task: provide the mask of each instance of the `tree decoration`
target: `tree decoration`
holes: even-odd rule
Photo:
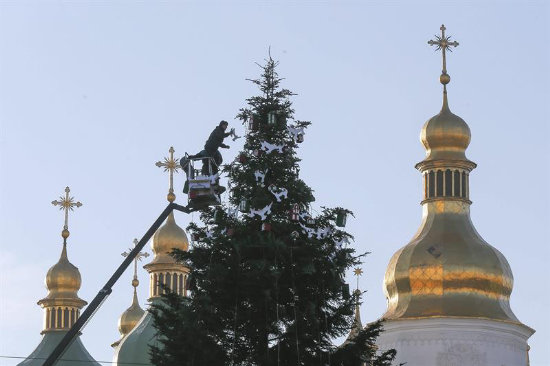
[[[271,231],[272,227],[273,226],[269,223],[263,223],[262,226],[262,231],[267,231],[267,232]]]
[[[249,216],[253,217],[256,215],[260,216],[262,220],[265,220],[267,217],[271,212],[271,208],[273,203],[270,203],[270,204],[261,209],[250,209]]]
[[[249,131],[255,132],[259,130],[259,120],[256,115],[251,115],[248,119],[248,127]]]
[[[276,112],[272,111],[270,111],[269,113],[268,111],[267,117],[268,125],[269,125],[273,126],[277,124],[277,116]]]
[[[288,190],[285,188],[281,188],[275,187],[272,183],[268,188],[268,189],[275,197],[278,203],[282,201],[282,198],[287,198],[288,196]]]
[[[338,209],[336,213],[336,225],[340,227],[345,227],[347,219],[347,211],[343,209]]]
[[[241,164],[245,164],[247,161],[247,157],[245,153],[240,153],[242,154],[239,154],[238,160]]]
[[[260,157],[261,156],[263,151],[259,149],[254,149],[253,151],[253,155],[256,157]]]
[[[263,149],[268,154],[274,151],[277,151],[282,154],[283,152],[284,154],[284,149],[285,145],[281,144],[272,144],[265,141],[262,141],[261,144],[261,149]]]
[[[239,211],[243,213],[248,213],[250,209],[250,204],[248,200],[244,198],[240,201],[239,206]]]
[[[295,203],[296,204],[293,204],[290,214],[291,216],[291,220],[294,221],[298,221],[300,217],[300,208],[299,204]]]
[[[265,182],[265,176],[267,173],[269,169],[264,170],[266,171],[260,171],[258,170],[254,172],[254,174],[256,181],[257,182],[263,185]]]

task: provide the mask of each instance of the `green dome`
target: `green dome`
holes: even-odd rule
[[[152,345],[158,346],[157,333],[156,329],[153,326],[153,317],[148,311],[135,326],[132,331],[123,338],[115,351],[115,354],[113,360],[114,364],[122,366],[129,364],[149,365],[153,366],[150,360],[149,350]]]
[[[65,331],[53,331],[45,333],[40,343],[32,353],[25,360],[18,364],[18,366],[42,366],[45,360],[52,352],[67,332]],[[61,360],[56,363],[56,366],[80,366],[84,365],[89,366],[100,366],[87,351],[80,339],[78,336],[63,355]],[[70,361],[62,361],[64,359]]]

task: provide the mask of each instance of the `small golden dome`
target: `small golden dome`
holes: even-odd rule
[[[444,160],[468,160],[465,155],[465,151],[470,143],[471,135],[469,127],[463,119],[451,112],[448,106],[447,95],[445,91],[442,109],[439,114],[429,119],[424,125],[421,131],[420,138],[426,150],[426,157],[423,161]]]
[[[179,249],[183,251],[187,251],[189,247],[189,242],[186,234],[184,230],[176,224],[173,212],[171,212],[163,226],[158,229],[153,238],[152,248],[154,255],[153,261],[147,265],[162,263],[175,263],[174,259],[169,255],[174,248]]]
[[[140,306],[138,300],[136,291],[134,287],[134,291],[133,300],[131,306],[126,310],[122,314],[119,319],[118,326],[119,331],[122,337],[126,336],[135,326],[141,318],[145,312]]]
[[[78,298],[77,293],[81,285],[81,276],[78,268],[68,261],[66,245],[65,243],[59,260],[55,265],[51,267],[47,273],[45,281],[46,282],[46,286],[49,292],[47,298]]]

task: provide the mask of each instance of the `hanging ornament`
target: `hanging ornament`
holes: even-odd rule
[[[193,233],[192,236],[192,240],[195,242],[199,241],[200,237],[198,233]]]
[[[265,231],[270,232],[272,228],[272,227],[270,223],[263,223],[262,226],[262,231]]]
[[[298,239],[299,235],[298,231],[293,231],[290,235],[291,239],[294,241],[296,241]]]
[[[246,199],[242,199],[239,205],[239,211],[244,213],[248,213],[250,209],[250,204]]]
[[[277,116],[276,112],[272,111],[269,111],[267,117],[268,125],[274,126],[277,122]]]
[[[270,153],[274,151],[277,151],[282,154],[284,151],[285,145],[283,144],[278,145],[269,143],[265,141],[262,141],[261,145],[261,149],[265,151],[266,153]]]
[[[269,170],[269,169],[264,170],[266,171],[260,171],[258,170],[254,172],[256,182],[259,183],[263,188],[265,181],[265,176]]]
[[[256,157],[260,157],[263,151],[259,149],[255,149],[254,151],[253,149],[253,155]]]
[[[345,210],[341,209],[339,209],[338,211],[337,209],[336,224],[337,226],[341,227],[345,227],[347,218],[347,213]]]
[[[228,228],[226,232],[227,236],[231,237],[233,236],[235,231],[234,232],[234,228]]]
[[[256,132],[254,131],[258,131],[259,127],[259,119],[254,115],[253,115],[249,117],[248,124],[249,131]]]
[[[300,208],[299,204],[295,203],[296,204],[293,204],[290,214],[292,222],[293,221],[298,221],[300,217]]]
[[[304,140],[304,134],[298,134],[296,140],[298,143],[302,143]]]
[[[246,163],[247,159],[245,154],[243,153],[242,152],[239,156],[239,162],[242,164]]]

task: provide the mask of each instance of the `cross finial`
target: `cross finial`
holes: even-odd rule
[[[137,278],[137,262],[142,260],[140,259],[145,258],[146,258],[150,255],[146,252],[139,252],[136,256],[134,260],[134,274],[132,282],[132,285],[135,289],[139,284],[139,282]],[[132,249],[130,247],[127,252],[120,253],[123,257],[127,257],[130,253]],[[138,239],[134,239],[133,244],[134,242],[134,247],[139,243]]]
[[[432,46],[436,46],[436,51],[442,50],[442,74],[440,77],[440,81],[444,86],[450,82],[450,77],[447,73],[446,64],[446,50],[452,52],[451,46],[456,47],[460,44],[455,41],[450,41],[451,37],[445,35],[446,28],[443,24],[440,28],[441,32],[441,36],[435,35],[436,40],[429,40],[428,44]]]
[[[74,197],[69,196],[70,188],[66,186],[65,191],[65,196],[59,196],[59,200],[55,200],[51,202],[54,206],[60,206],[60,210],[64,210],[64,224],[62,234],[64,241],[69,237],[70,233],[68,229],[68,212],[73,210],[74,207],[81,207],[82,203],[78,201],[76,202],[74,201]]]
[[[165,172],[169,171],[169,192],[167,198],[169,202],[173,202],[176,197],[174,193],[173,184],[173,173],[175,172],[177,173],[180,167],[177,162],[174,158],[174,153],[175,151],[173,147],[170,147],[169,151],[170,155],[169,159],[165,157],[163,162],[159,161],[154,164],[158,167],[163,167]]]

